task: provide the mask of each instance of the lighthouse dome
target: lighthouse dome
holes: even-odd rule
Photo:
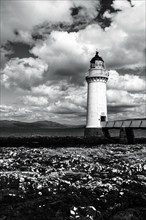
[[[104,62],[102,58],[102,57],[99,56],[97,50],[95,56],[91,59],[90,63],[90,67],[93,68],[101,69],[104,68]]]
[[[100,61],[104,62],[102,58],[103,57],[101,57],[97,54],[99,54],[96,50],[96,52],[95,56],[91,59],[90,63],[95,64],[96,61]]]

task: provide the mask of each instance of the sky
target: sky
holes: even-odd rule
[[[103,59],[109,72],[109,79],[107,83],[108,118],[111,120],[146,117],[146,76],[145,71],[146,67],[145,58],[146,47],[145,42],[145,24],[146,4],[145,0],[40,0],[0,0],[1,11],[0,32],[1,56],[0,63],[1,83],[0,120],[10,120],[29,121],[47,120],[72,125],[85,124],[86,120],[87,100],[87,84],[85,80],[85,75],[88,71],[91,58],[95,55],[97,49],[100,55]]]

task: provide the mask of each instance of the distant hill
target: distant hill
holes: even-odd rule
[[[1,120],[0,123],[0,137],[8,137],[12,136],[19,137],[41,136],[83,136],[84,130],[81,126],[62,125],[62,124],[51,121],[43,121],[29,122],[11,121],[5,120]]]
[[[26,128],[31,129],[31,128],[34,129],[40,129],[55,128],[64,128],[68,126],[62,125],[62,124],[50,121],[44,121],[28,122],[12,121],[5,120],[1,120],[0,123],[0,128],[9,128],[13,129],[11,128],[17,129],[15,128],[24,129],[28,129]]]

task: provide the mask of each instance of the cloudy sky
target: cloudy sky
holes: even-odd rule
[[[49,120],[66,124],[85,124],[87,95],[87,85],[85,81],[85,75],[89,68],[89,61],[94,55],[97,48],[104,61],[110,75],[107,85],[108,113],[110,120],[117,119],[140,117],[144,117],[146,112],[145,107],[146,78],[145,75],[145,54],[146,50],[145,39],[145,0],[58,0],[0,0],[1,8],[0,36],[1,44],[1,108],[0,119],[27,121],[45,120]]]

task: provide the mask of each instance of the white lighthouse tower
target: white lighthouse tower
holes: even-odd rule
[[[88,136],[98,135],[98,134],[102,127],[102,122],[107,121],[107,104],[106,89],[106,85],[108,78],[109,74],[105,67],[103,59],[98,55],[98,52],[96,52],[96,55],[91,59],[90,64],[90,68],[86,77],[86,80],[88,84],[88,88],[87,105],[87,120],[86,124],[85,135]]]

